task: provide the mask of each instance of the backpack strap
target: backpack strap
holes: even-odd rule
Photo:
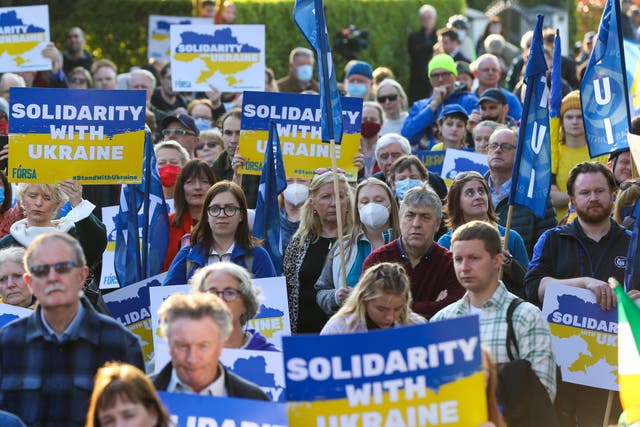
[[[507,310],[506,319],[508,328],[507,331],[507,336],[506,347],[508,356],[510,361],[516,360],[518,355],[517,353],[515,358],[510,348],[512,344],[518,352],[518,343],[515,334],[512,321],[514,312],[519,304],[526,302],[520,298],[516,298],[511,301]]]

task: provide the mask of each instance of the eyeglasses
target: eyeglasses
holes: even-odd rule
[[[314,170],[314,174],[317,175],[322,175],[329,172],[333,172],[331,168],[318,168]],[[341,168],[336,168],[336,173],[341,174],[345,174],[345,171]]]
[[[74,261],[64,261],[52,264],[44,264],[40,265],[30,266],[28,270],[29,270],[30,274],[38,278],[42,278],[48,276],[52,267],[56,273],[61,274],[65,274],[69,272],[73,268],[79,265]]]
[[[621,191],[624,191],[631,187],[635,185],[638,186],[640,186],[640,181],[638,180],[626,180],[622,182],[619,187]]]
[[[207,208],[208,215],[215,217],[219,217],[222,213],[226,217],[233,217],[240,209],[240,207],[231,205],[223,206],[212,205]]]
[[[205,146],[212,149],[218,147],[219,144],[217,142],[213,141],[208,141],[210,142],[202,142],[197,144],[196,146],[196,150],[201,150],[206,147]]]
[[[475,171],[467,171],[463,172],[457,173],[453,180],[456,181],[463,179],[467,177],[472,177],[481,179],[485,179],[484,178],[479,172]]]
[[[206,291],[207,293],[214,294],[221,298],[225,301],[228,302],[232,302],[236,300],[240,294],[240,291],[237,290],[232,288],[224,288],[226,289],[220,291],[214,288],[213,288]]]
[[[429,78],[432,80],[444,79],[454,74],[451,72],[441,72],[439,73],[432,73]]]
[[[503,151],[510,151],[516,149],[516,146],[512,144],[508,143],[491,143],[487,145],[488,150],[491,151],[496,151],[499,149]]]
[[[81,78],[73,77],[69,79],[69,82],[73,84],[86,84],[87,82],[87,80],[83,78]]]
[[[397,100],[398,96],[397,94],[389,94],[391,95],[383,96],[378,96],[377,99],[378,103],[383,104],[387,101],[387,100],[391,102]]]
[[[233,130],[227,129],[223,131],[223,135],[227,136],[231,136],[235,135],[239,136],[240,134],[240,130]]]
[[[179,136],[190,135],[195,136],[195,132],[187,131],[183,129],[175,128],[168,128],[163,130],[162,131],[162,135],[165,136],[174,136],[172,135]]]

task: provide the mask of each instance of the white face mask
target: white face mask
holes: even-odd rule
[[[359,214],[361,222],[366,226],[373,229],[378,229],[384,225],[388,221],[390,213],[389,212],[389,208],[386,207],[377,203],[372,202],[365,205],[359,209]]]
[[[286,201],[294,205],[294,206],[298,206],[305,202],[308,196],[309,191],[307,186],[299,183],[288,184],[283,192],[283,196]]]

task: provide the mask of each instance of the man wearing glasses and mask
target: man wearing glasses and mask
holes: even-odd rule
[[[47,233],[39,236],[29,246],[24,257],[25,272],[24,279],[39,303],[33,314],[9,324],[0,331],[0,408],[16,414],[29,426],[84,426],[89,398],[91,394],[95,372],[107,361],[121,361],[145,369],[141,349],[136,337],[113,319],[97,313],[87,299],[80,295],[89,271],[79,242],[66,233]]]
[[[193,118],[186,114],[179,114],[175,116],[167,116],[162,122],[162,129],[163,141],[174,140],[178,142],[188,152],[191,159],[194,159],[194,151],[199,141],[199,130]]]

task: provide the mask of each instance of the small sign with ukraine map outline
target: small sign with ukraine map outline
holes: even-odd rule
[[[211,86],[222,92],[240,92],[248,90],[260,91],[264,90],[265,80],[265,25],[170,25],[172,85],[173,91],[206,92],[211,90]]]
[[[578,384],[610,390],[618,390],[617,341],[618,315],[616,307],[604,312],[596,302],[595,295],[589,290],[551,283],[546,288],[542,312],[549,325],[552,336],[552,344],[557,363],[561,369],[563,381]]]
[[[50,40],[48,5],[39,6],[10,7],[0,8],[0,72],[38,71],[39,70],[51,70],[51,61],[42,55],[42,52]]]
[[[471,316],[415,326],[394,328],[354,334],[317,336],[303,335],[284,338],[285,379],[290,427],[391,426],[423,426],[442,425],[466,427],[479,425],[487,420],[487,407],[484,388],[484,374],[482,368],[478,316]]]

